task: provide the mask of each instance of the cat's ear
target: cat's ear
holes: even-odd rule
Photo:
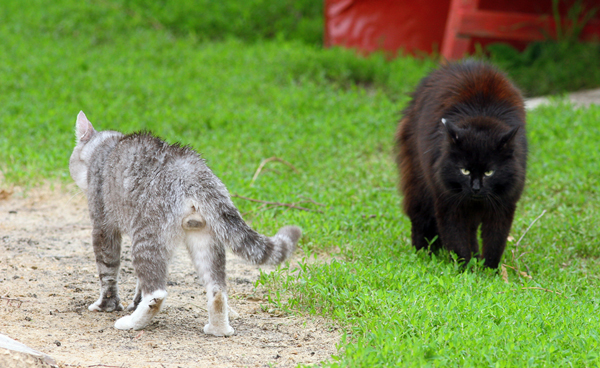
[[[502,135],[499,140],[498,145],[498,149],[502,149],[511,145],[512,141],[513,142],[517,132],[518,132],[520,128],[518,125]]]
[[[77,117],[76,126],[76,137],[77,143],[82,142],[86,142],[90,140],[95,132],[96,132],[93,127],[91,123],[87,118],[83,112],[84,111],[80,111]]]
[[[445,126],[449,136],[455,144],[459,142],[460,137],[461,129],[457,127],[451,122],[446,119],[442,118],[441,123]]]

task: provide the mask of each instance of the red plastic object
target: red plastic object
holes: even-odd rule
[[[363,52],[368,53],[378,50],[385,50],[395,53],[401,49],[407,52],[414,53],[420,51],[428,53],[439,50],[444,31],[450,0],[411,1],[385,0],[325,0],[325,46],[337,45],[357,49]]]
[[[484,45],[491,42],[506,41],[522,49],[529,41],[539,40],[555,35],[555,24],[552,15],[552,0],[372,0],[325,0],[325,46],[338,45],[357,49],[365,53],[382,50],[395,54],[400,50],[411,53],[439,51],[448,59],[458,59],[468,52],[472,52],[476,43]],[[582,31],[581,38],[586,39],[600,38],[600,11]],[[570,4],[561,0],[560,14],[564,20]],[[598,0],[583,0],[586,10],[599,5]]]

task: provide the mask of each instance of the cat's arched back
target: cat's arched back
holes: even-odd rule
[[[418,249],[431,245],[435,248],[442,246],[456,253],[467,262],[474,253],[484,258],[486,266],[497,267],[505,247],[517,203],[523,190],[525,181],[527,150],[524,103],[520,91],[505,75],[491,65],[475,61],[466,61],[446,65],[430,73],[418,85],[399,125],[396,137],[396,161],[401,175],[400,188],[404,195],[403,206],[411,220],[413,245]],[[483,248],[479,249],[477,234],[480,225],[482,230]]]

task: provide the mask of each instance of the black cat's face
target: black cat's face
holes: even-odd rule
[[[441,179],[447,189],[462,198],[477,201],[502,197],[504,193],[509,192],[515,184],[515,179],[517,167],[513,155],[513,141],[518,129],[509,129],[495,122],[481,118],[464,125],[468,128],[460,128],[443,118],[442,123],[446,126],[448,135],[448,143],[441,167]]]

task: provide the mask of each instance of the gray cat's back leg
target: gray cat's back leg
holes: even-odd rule
[[[204,228],[195,230],[186,230],[186,235],[185,242],[193,262],[199,275],[204,281],[208,302],[208,312],[209,322],[204,328],[204,333],[218,336],[230,336],[234,334],[234,330],[229,323],[229,310],[227,301],[226,280],[225,265],[226,259],[224,246],[215,241],[214,237],[209,229]],[[232,318],[236,317],[238,313],[232,312]]]
[[[120,265],[121,241],[121,233],[115,230],[105,229],[95,225],[92,234],[93,249],[95,254],[101,289],[99,299],[87,308],[91,311],[102,311],[106,312],[119,311],[123,310],[118,293],[118,276]]]
[[[152,226],[146,226],[137,231],[132,234],[132,262],[138,278],[138,283],[136,287],[136,295],[132,304],[127,308],[136,309],[131,315],[123,317],[116,321],[115,328],[124,330],[131,329],[139,330],[147,326],[155,315],[159,313],[167,296],[166,285],[168,266],[171,255],[169,246],[150,229],[158,229]]]
[[[141,301],[142,297],[141,288],[140,290],[139,283],[139,279],[136,284],[135,295],[131,304],[128,305],[126,309],[128,311],[134,311],[137,307]]]

